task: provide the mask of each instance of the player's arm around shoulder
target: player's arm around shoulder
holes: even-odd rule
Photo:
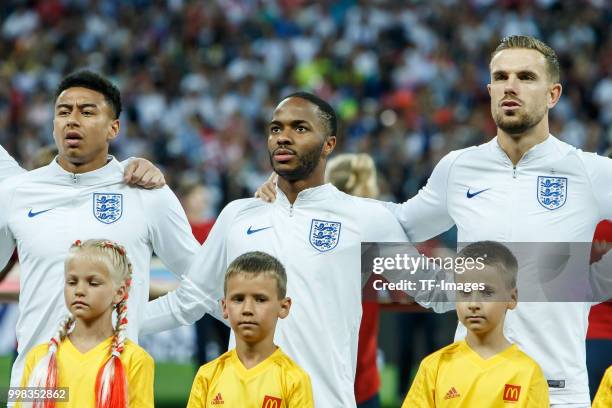
[[[154,407],[154,360],[144,349],[127,339],[124,352],[125,356],[122,360],[127,375],[128,383],[128,388],[129,408],[141,408]]]
[[[257,199],[243,199],[233,201],[226,205],[217,218],[204,244],[198,248],[196,255],[190,269],[188,277],[209,297],[215,302],[222,297],[222,286],[223,279],[227,266],[227,244],[231,228],[237,215],[246,209],[251,201],[260,201]]]
[[[227,256],[226,241],[233,219],[242,207],[239,199],[227,205],[217,219],[204,245],[200,247],[197,243],[194,256],[189,258],[188,272],[176,275],[180,278],[180,284],[178,288],[154,300],[147,303],[144,320],[141,326],[140,335],[149,334],[193,323],[198,320],[207,312],[221,321],[226,322],[222,319],[221,310],[218,300],[222,297],[223,276],[227,265]],[[175,236],[168,234],[163,239],[174,240]],[[189,230],[190,239],[195,240]],[[166,260],[160,255],[165,264]]]
[[[444,232],[453,226],[454,222],[450,216],[447,205],[447,195],[449,180],[454,164],[462,154],[471,148],[451,152],[442,158],[434,168],[426,184],[417,194],[401,204],[391,203],[384,203],[401,225],[407,236],[414,242],[424,241]]]
[[[370,206],[366,208],[368,216],[364,223],[362,242],[395,243],[400,245],[385,245],[362,247],[362,262],[374,255],[378,258],[395,258],[398,252],[416,259],[421,257],[420,253],[409,240],[399,223],[386,207],[385,208],[373,200],[361,199],[369,202]],[[422,306],[433,310],[439,314],[454,309],[454,302],[448,298],[447,293],[441,289],[427,290],[403,289],[406,293]],[[442,269],[430,270],[423,267],[413,270],[384,270],[381,275],[390,283],[396,283],[404,281],[417,282],[421,280],[448,280],[447,273]],[[364,276],[363,281],[368,281]]]
[[[402,227],[391,211],[378,201],[372,199],[356,197],[349,197],[359,209],[359,214],[367,214],[363,217],[362,226],[362,242],[407,242],[408,239]]]
[[[123,181],[127,184],[136,186],[147,189],[153,189],[162,187],[166,185],[165,178],[161,170],[151,162],[143,158],[137,158],[131,157],[126,160],[122,161],[121,164],[124,169],[124,174]]]

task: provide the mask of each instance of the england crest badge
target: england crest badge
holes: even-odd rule
[[[567,197],[567,188],[568,180],[564,177],[558,177],[538,176],[537,187],[537,195],[539,203],[545,208],[549,210],[554,210],[564,205]]]
[[[123,199],[122,194],[100,193],[93,193],[93,210],[95,218],[101,222],[107,224],[113,223],[121,218],[123,207]]]
[[[337,222],[313,219],[311,224],[310,235],[310,242],[313,247],[319,251],[322,252],[330,251],[336,247],[339,241],[341,227],[341,223]]]

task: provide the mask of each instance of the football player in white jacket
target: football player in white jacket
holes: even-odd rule
[[[20,278],[19,319],[17,324],[18,356],[11,373],[11,386],[19,386],[25,354],[34,346],[47,340],[56,331],[57,323],[67,312],[63,299],[64,260],[73,241],[95,238],[104,238],[119,242],[127,248],[134,268],[134,273],[129,303],[127,336],[137,342],[141,317],[148,299],[150,261],[153,250],[187,287],[186,275],[199,245],[193,236],[185,215],[177,199],[168,187],[152,190],[128,187],[124,182],[124,166],[108,154],[109,142],[119,135],[120,92],[107,80],[94,73],[84,71],[70,75],[62,80],[56,94],[53,130],[59,153],[57,159],[47,166],[7,178],[0,186],[0,269],[6,264],[16,245],[20,261]]]
[[[165,180],[162,172],[149,161],[141,158],[131,158],[121,163],[125,166],[124,177],[124,181],[129,184],[145,188],[159,188],[165,186]],[[2,146],[0,146],[0,183],[9,177],[25,173],[26,172]],[[0,292],[0,302],[18,302],[19,290],[13,290]],[[15,264],[15,258],[2,269],[0,269],[0,282],[6,277]]]
[[[223,275],[229,263],[243,253],[255,250],[264,251],[277,257],[286,266],[288,281],[287,295],[293,299],[292,314],[278,323],[274,341],[311,376],[316,407],[355,407],[354,382],[357,354],[358,333],[361,317],[360,242],[406,241],[403,230],[390,212],[377,202],[347,195],[324,181],[326,160],[336,145],[336,117],[332,108],[318,97],[305,93],[298,93],[285,98],[276,108],[268,128],[268,149],[272,166],[280,176],[277,189],[278,199],[272,205],[255,198],[236,200],[225,207],[194,262],[189,276],[206,296],[202,298],[208,312],[220,318],[219,300],[223,297]],[[181,288],[149,303],[146,318],[147,330],[157,331],[174,327],[185,321],[196,321],[202,315],[187,287]],[[432,307],[435,299],[425,298],[421,302]]]
[[[121,163],[125,166],[124,177],[124,181],[128,184],[145,188],[157,188],[165,186],[165,180],[162,172],[149,161],[142,158],[131,158]],[[2,146],[0,146],[0,183],[11,176],[22,174],[26,172]]]
[[[449,153],[437,164],[426,186],[414,197],[402,204],[384,203],[398,219],[411,242],[421,242],[443,233],[454,225],[458,227],[458,242],[462,244],[484,240],[492,240],[508,243],[582,243],[582,270],[588,270],[588,249],[598,222],[603,219],[612,219],[612,160],[595,154],[583,152],[549,134],[548,113],[558,102],[562,92],[559,63],[554,50],[538,40],[527,36],[512,36],[504,39],[494,52],[490,63],[491,81],[487,88],[491,98],[491,112],[497,126],[497,135],[489,143]],[[586,293],[583,302],[521,302],[514,312],[506,315],[505,335],[540,364],[548,381],[552,407],[590,407],[585,351],[585,341],[590,305]],[[612,254],[608,254],[607,259],[591,269],[603,279],[609,291],[612,270],[610,260]],[[257,193],[266,201],[273,201],[272,177]],[[536,259],[519,257],[520,269],[529,269]],[[465,337],[465,327],[457,328],[456,339]]]
[[[555,242],[590,243],[599,220],[612,218],[612,159],[583,152],[549,134],[548,111],[556,105],[563,89],[559,81],[559,65],[555,52],[543,43],[528,36],[513,36],[504,39],[493,54],[490,64],[491,81],[488,87],[491,98],[491,112],[497,126],[497,136],[486,144],[448,153],[435,168],[426,186],[413,198],[404,203],[389,206],[413,243],[426,240],[457,225],[459,243],[489,240],[512,243]],[[505,331],[507,336],[540,364],[548,381],[551,405],[557,407],[589,407],[590,403],[585,358],[585,341],[590,303],[585,295],[584,302],[520,302],[516,310],[506,317]],[[588,249],[581,258],[586,272],[588,263]],[[463,338],[466,329],[459,327],[455,338]],[[522,268],[535,259],[519,259]],[[612,275],[612,269],[602,272]]]

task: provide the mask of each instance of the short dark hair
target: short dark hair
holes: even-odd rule
[[[319,111],[319,115],[324,122],[327,129],[329,133],[327,136],[337,136],[337,116],[335,111],[329,103],[317,96],[311,93],[300,91],[301,92],[296,92],[286,96],[281,100],[285,100],[289,98],[300,98],[308,101],[312,103],[317,106]]]
[[[499,242],[491,241],[478,241],[468,245],[461,250],[458,255],[460,257],[474,259],[481,258],[484,265],[491,266],[496,266],[498,270],[501,274],[509,289],[515,289],[517,284],[518,262],[516,258],[509,248]]]
[[[242,274],[256,276],[260,274],[265,274],[276,280],[277,284],[277,290],[278,298],[282,299],[286,297],[287,278],[285,269],[281,262],[273,256],[263,252],[257,251],[252,251],[241,255],[234,260],[229,266],[226,272],[224,282],[224,294],[226,294],[228,281],[231,277]]]
[[[531,36],[519,35],[512,35],[502,39],[500,43],[491,55],[491,59],[500,51],[508,49],[531,49],[540,52],[545,58],[549,77],[554,84],[560,81],[560,65],[557,55],[553,49],[543,42]]]
[[[101,93],[114,112],[114,119],[118,119],[122,109],[120,92],[118,88],[110,81],[104,77],[92,71],[86,70],[82,70],[70,74],[62,79],[56,90],[55,97],[56,102],[60,94],[66,89],[74,87],[82,87]]]

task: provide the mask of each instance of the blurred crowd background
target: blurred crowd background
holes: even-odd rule
[[[490,54],[503,36],[520,33],[535,36],[550,44],[560,56],[564,95],[552,114],[551,133],[583,150],[603,152],[612,142],[612,41],[610,25],[612,11],[607,1],[505,0],[438,1],[346,0],[326,2],[295,0],[260,1],[254,0],[162,1],[142,0],[50,0],[0,2],[0,56],[0,143],[28,168],[40,147],[52,143],[53,91],[60,78],[85,66],[109,76],[121,88],[124,105],[121,136],[113,147],[117,157],[142,156],[162,166],[173,187],[192,180],[207,186],[214,204],[212,213],[228,201],[251,194],[271,170],[265,146],[266,125],[279,98],[295,90],[310,90],[329,100],[341,116],[341,151],[370,152],[379,168],[386,198],[402,201],[415,194],[441,156],[451,150],[487,141],[495,134],[486,86],[489,80],[488,65]]]
[[[338,151],[370,153],[378,168],[382,199],[400,202],[414,195],[427,179],[436,162],[449,151],[484,142],[496,135],[487,92],[489,55],[503,36],[525,33],[544,40],[558,52],[562,69],[563,98],[550,114],[552,134],[581,149],[602,153],[612,145],[612,11],[607,0],[502,0],[442,0],[438,1],[348,0],[318,2],[299,0],[61,0],[19,1],[0,1],[0,143],[26,168],[36,167],[42,148],[52,144],[53,92],[62,77],[77,69],[90,68],[112,79],[122,91],[124,110],[121,117],[121,135],[111,148],[119,160],[132,156],[146,157],[162,168],[171,187],[179,195],[198,240],[204,240],[219,210],[229,201],[251,195],[271,172],[266,145],[266,126],[274,107],[283,96],[300,89],[314,92],[333,104],[341,119]],[[396,396],[405,394],[411,373],[424,355],[452,341],[455,316],[435,317],[427,313],[403,313],[396,319],[382,317],[381,330],[399,335],[380,339],[388,361],[399,361]],[[216,347],[198,345],[197,362],[214,358],[226,343],[227,332],[211,321],[198,324],[198,339],[215,337]],[[176,334],[165,343],[156,338],[158,348],[174,349]]]

